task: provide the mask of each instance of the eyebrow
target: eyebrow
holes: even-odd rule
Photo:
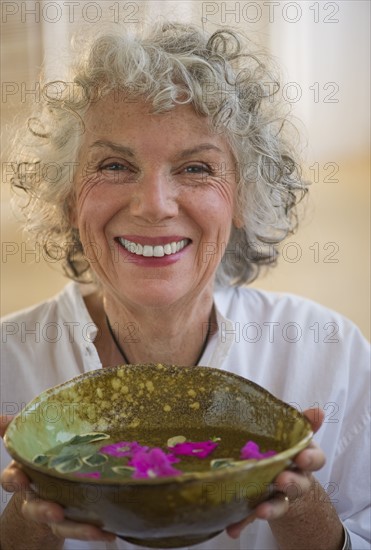
[[[97,147],[100,148],[108,148],[114,151],[131,157],[134,158],[135,156],[134,152],[129,147],[123,146],[108,140],[97,140],[89,146],[89,150]]]
[[[134,158],[135,154],[133,150],[128,147],[120,145],[111,141],[107,140],[98,140],[89,146],[89,150],[96,147],[104,148],[108,148],[114,151]],[[186,149],[177,154],[175,158],[181,160],[190,156],[197,153],[210,150],[214,150],[220,153],[224,153],[221,149],[213,144],[209,143],[205,143],[199,145],[195,147]]]
[[[213,144],[209,143],[204,143],[206,144],[201,144],[195,147],[183,150],[177,156],[176,154],[176,158],[183,159],[194,154],[205,151],[210,150],[214,150],[220,153],[224,152],[218,147]]]

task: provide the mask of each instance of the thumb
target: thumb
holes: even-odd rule
[[[321,426],[324,420],[325,414],[323,410],[318,407],[316,408],[308,409],[304,411],[304,415],[307,417],[310,422],[312,426],[313,432],[316,433],[319,429]]]
[[[3,437],[5,433],[7,427],[13,418],[13,416],[9,415],[1,415],[0,418],[0,436]]]

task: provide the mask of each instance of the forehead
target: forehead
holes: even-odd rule
[[[156,143],[165,144],[169,147],[188,147],[196,142],[206,140],[214,144],[227,154],[231,153],[229,146],[223,135],[212,130],[208,118],[197,114],[192,105],[176,105],[172,110],[158,114],[154,114],[152,104],[142,99],[133,100],[129,102],[116,99],[114,95],[110,94],[91,105],[84,118],[85,126],[84,144],[88,145],[97,139],[106,139],[120,143],[129,140],[135,146],[144,146]]]

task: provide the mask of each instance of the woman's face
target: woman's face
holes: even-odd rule
[[[171,112],[154,116],[144,101],[130,103],[117,101],[113,96],[108,96],[91,106],[85,118],[86,126],[76,178],[74,223],[78,228],[85,253],[105,290],[117,300],[145,307],[170,306],[199,295],[205,290],[212,290],[215,273],[229,239],[234,214],[236,182],[235,161],[223,136],[211,133],[204,117],[197,116],[191,106],[178,106]]]

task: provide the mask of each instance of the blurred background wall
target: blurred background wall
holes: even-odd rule
[[[45,62],[47,75],[52,78],[58,74],[61,54],[67,47],[71,36],[80,23],[88,26],[106,21],[119,21],[130,27],[139,28],[147,21],[160,17],[193,22],[210,31],[226,26],[241,28],[257,43],[269,49],[283,69],[283,85],[280,92],[294,115],[298,117],[306,146],[304,151],[306,176],[312,180],[311,195],[305,220],[297,234],[288,238],[282,249],[278,266],[258,279],[253,286],[278,291],[288,291],[305,296],[343,313],[359,325],[366,336],[370,336],[370,200],[370,35],[369,30],[370,2],[360,0],[328,2],[244,1],[111,1],[28,1],[3,1],[1,5],[2,15],[1,71],[2,83],[2,143],[3,149],[11,137],[10,121],[36,100],[35,89],[41,64]],[[22,234],[17,212],[12,212],[8,186],[7,159],[2,156],[1,216],[1,313],[5,314],[47,298],[62,288],[66,281],[55,264],[45,261],[41,250],[27,242]]]

